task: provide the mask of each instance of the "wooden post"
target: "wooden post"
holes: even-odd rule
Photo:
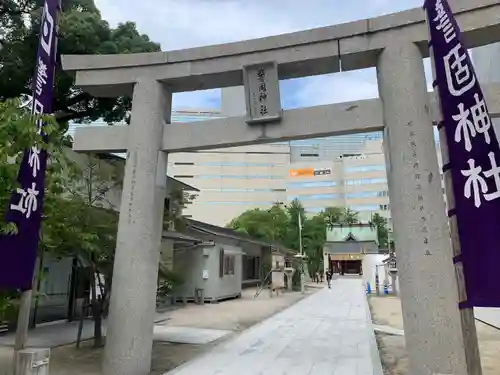
[[[461,325],[467,370],[467,375],[482,375],[482,370],[473,308],[468,308],[464,309],[460,309]],[[458,231],[456,215],[448,216],[453,255],[455,257],[461,253],[461,248]],[[454,209],[454,194],[452,184],[451,170],[442,171],[444,176],[446,201],[448,212]],[[462,264],[455,264],[455,269],[458,291],[457,305],[467,299],[465,283],[463,273]],[[438,127],[439,139],[443,166],[449,162],[449,153],[447,144],[447,140],[444,127]],[[436,102],[438,103],[439,113],[438,125],[443,122],[441,102],[439,92],[439,86],[435,85],[434,89]],[[436,77],[436,73],[434,51],[430,43],[429,48],[433,79]],[[430,39],[430,20],[428,19],[427,12],[425,12],[426,22],[429,30],[428,33]]]

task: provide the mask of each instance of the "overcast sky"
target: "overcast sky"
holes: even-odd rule
[[[101,11],[102,17],[115,27],[119,22],[134,21],[141,33],[148,34],[153,41],[161,43],[163,51],[237,41],[280,34],[363,19],[421,6],[424,0],[143,0],[127,2],[126,7],[122,0],[94,0]],[[286,109],[377,97],[376,75],[374,68],[361,71],[347,72],[290,80],[282,82],[281,91],[283,105]],[[219,108],[221,90],[208,90],[197,92],[175,94],[173,107]],[[426,61],[426,75],[430,78],[428,61]]]

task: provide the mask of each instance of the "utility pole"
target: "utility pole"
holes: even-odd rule
[[[305,271],[304,266],[304,256],[303,252],[302,235],[302,224],[301,213],[302,213],[299,209],[298,216],[298,227],[299,241],[300,263],[300,273],[301,293],[303,294],[305,293],[305,289],[304,274]]]

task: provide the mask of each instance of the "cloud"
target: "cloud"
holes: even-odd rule
[[[330,0],[281,0],[277,1],[261,0],[147,0],[128,2],[126,7],[121,0],[94,0],[104,18],[114,26],[120,22],[135,21],[141,33],[148,34],[151,39],[161,43],[163,50],[171,50],[224,43],[274,35],[357,20],[420,6],[423,0],[356,0],[352,1]],[[281,83],[284,107],[290,108],[360,99],[377,96],[377,89],[374,71],[367,70],[291,80]],[[191,107],[214,108],[220,105],[220,90],[205,91],[176,94],[174,98],[174,107]]]
[[[173,96],[173,100],[172,104],[173,108],[181,108],[216,109],[220,107],[220,89],[213,89],[211,90],[207,90],[191,92],[179,93],[175,93]]]
[[[376,78],[375,69],[368,69],[363,71],[353,72],[345,72],[311,77],[300,79],[302,81],[296,88],[291,87],[285,92],[288,97],[284,97],[284,105],[290,108],[311,106],[374,98],[378,97],[378,90]]]

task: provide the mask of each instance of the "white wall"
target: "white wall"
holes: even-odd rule
[[[227,245],[221,245],[215,247],[207,261],[208,262],[207,267],[211,273],[209,282],[211,294],[217,298],[223,298],[236,296],[241,294],[242,286],[242,252],[240,248]],[[224,275],[223,277],[219,277],[219,259],[220,253],[219,249],[222,247],[227,254],[235,256],[234,273],[233,275]]]
[[[375,279],[376,265],[383,265],[382,260],[386,259],[388,255],[382,254],[366,254],[363,259],[362,265],[363,269],[363,281],[365,285],[369,281],[372,289],[372,291],[375,287]],[[384,271],[384,267],[379,267],[379,282],[382,286],[385,276]]]
[[[175,291],[178,297],[194,298],[195,288],[204,288],[204,299],[217,300],[222,298],[233,297],[241,294],[242,276],[242,258],[241,249],[236,247],[225,245],[215,245],[217,246],[204,248],[200,247],[174,251],[174,268],[177,273],[178,271],[185,282]],[[224,248],[226,253],[234,253],[235,257],[234,275],[229,275],[219,276],[219,264],[220,248]],[[203,279],[203,270],[208,271],[208,279]]]

